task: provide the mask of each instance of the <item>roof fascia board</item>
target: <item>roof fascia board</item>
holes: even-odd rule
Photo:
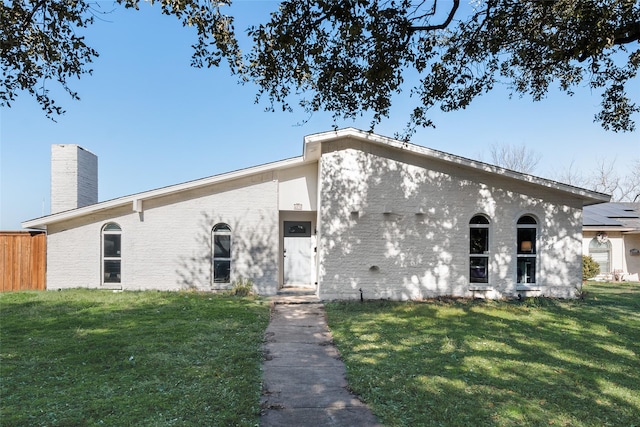
[[[610,231],[627,232],[636,230],[637,229],[631,227],[617,226],[609,226],[587,225],[583,225],[583,231]]]
[[[45,229],[48,224],[54,223],[71,219],[82,216],[87,214],[94,213],[129,204],[134,206],[134,203],[142,203],[142,201],[173,194],[184,191],[192,190],[233,180],[246,177],[251,175],[284,169],[306,163],[302,156],[288,159],[213,176],[169,186],[117,198],[95,204],[50,215],[22,222],[21,224],[23,228]]]
[[[497,174],[521,181],[571,194],[582,198],[584,206],[608,202],[612,199],[609,195],[539,177],[510,170],[486,163],[469,159],[459,156],[428,148],[353,128],[347,128],[305,136],[305,144],[315,144],[345,138],[351,138],[387,146],[412,152],[416,154],[475,169],[490,173]]]

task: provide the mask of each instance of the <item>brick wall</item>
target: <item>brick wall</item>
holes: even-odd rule
[[[86,206],[97,203],[98,199],[98,171],[97,156],[77,145],[70,144],[52,145],[51,154],[51,212],[55,213]]]
[[[272,294],[277,291],[278,235],[277,184],[269,173],[208,187],[143,201],[142,212],[134,212],[133,205],[115,208],[76,219],[51,225],[49,229],[48,274],[48,289],[75,287],[101,288],[101,229],[108,222],[117,222],[122,230],[122,289],[155,289],[166,290],[189,289],[211,289],[211,229],[217,222],[226,222],[232,228],[232,280],[241,277],[252,279],[261,293]]]
[[[320,296],[324,299],[358,299],[362,290],[365,298],[417,299],[442,295],[491,297],[514,296],[518,294],[572,297],[581,279],[581,203],[567,198],[566,194],[475,169],[410,154],[396,149],[366,145],[353,140],[344,140],[324,146],[320,164],[320,187],[319,268]],[[524,213],[539,218],[537,288],[518,289],[516,282],[516,222]],[[475,214],[484,214],[490,218],[490,281],[484,288],[469,284],[469,221]]]

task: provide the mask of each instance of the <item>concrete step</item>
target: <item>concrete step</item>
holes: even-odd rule
[[[278,291],[278,295],[315,295],[316,293],[315,289],[301,288],[282,288]]]
[[[272,301],[276,304],[302,304],[315,303],[319,302],[315,288],[303,287],[282,287],[278,292],[276,296],[272,297]]]

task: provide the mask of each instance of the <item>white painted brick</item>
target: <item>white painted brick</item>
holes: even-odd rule
[[[444,295],[463,296],[483,296],[483,292],[471,292],[468,275],[469,267],[469,220],[479,212],[491,217],[490,242],[490,297],[514,296],[523,292],[516,289],[516,221],[522,214],[531,214],[539,218],[538,283],[541,290],[527,293],[570,297],[580,282],[581,225],[580,204],[552,191],[543,191],[528,184],[462,167],[454,167],[437,161],[406,156],[402,151],[342,144],[324,148],[320,164],[320,293],[322,299],[358,299],[362,290],[365,298],[417,299]],[[354,206],[358,206],[358,215],[353,215]]]
[[[243,277],[253,280],[258,291],[263,294],[273,294],[277,291],[278,265],[278,220],[276,183],[269,180],[254,182],[250,178],[223,185],[184,192],[174,196],[145,200],[143,213],[134,212],[131,206],[117,208],[50,227],[48,234],[48,260],[47,285],[49,289],[80,287],[101,288],[101,229],[108,222],[117,222],[122,229],[122,288],[126,290],[152,289],[167,290],[190,289],[211,290],[211,233],[213,225],[219,222],[228,223],[232,229],[232,280]]]
[[[86,206],[97,203],[98,199],[98,170],[97,157],[92,153],[75,144],[52,145],[51,154],[51,212],[55,213]]]
[[[101,229],[109,221],[117,222],[122,227],[122,289],[211,289],[211,229],[218,222],[228,223],[232,229],[232,279],[243,277],[253,280],[260,294],[274,294],[282,277],[281,237],[279,220],[311,220],[317,230],[319,295],[323,299],[359,299],[361,288],[365,298],[417,299],[446,295],[472,297],[512,297],[518,294],[572,297],[581,280],[581,201],[562,192],[468,167],[391,148],[345,139],[323,145],[317,173],[319,189],[315,191],[315,165],[308,165],[277,173],[260,173],[236,180],[143,200],[141,212],[136,212],[131,204],[52,224],[48,230],[48,287],[52,289],[71,287],[101,287]],[[516,221],[525,213],[539,218],[537,288],[525,291],[516,287]],[[490,217],[490,281],[485,288],[469,283],[469,220],[478,213]],[[293,210],[298,203],[303,212]],[[315,206],[318,220],[314,222]]]

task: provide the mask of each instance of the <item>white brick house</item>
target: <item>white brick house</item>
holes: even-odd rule
[[[48,230],[47,288],[54,289],[73,287],[174,290],[188,288],[204,290],[230,288],[239,277],[252,280],[259,294],[270,295],[287,286],[313,287],[322,300],[367,298],[416,299],[437,296],[515,297],[519,294],[571,297],[581,282],[582,206],[609,201],[609,196],[512,171],[354,129],[345,129],[307,136],[304,141],[303,156],[66,210],[22,223],[24,227]]]

